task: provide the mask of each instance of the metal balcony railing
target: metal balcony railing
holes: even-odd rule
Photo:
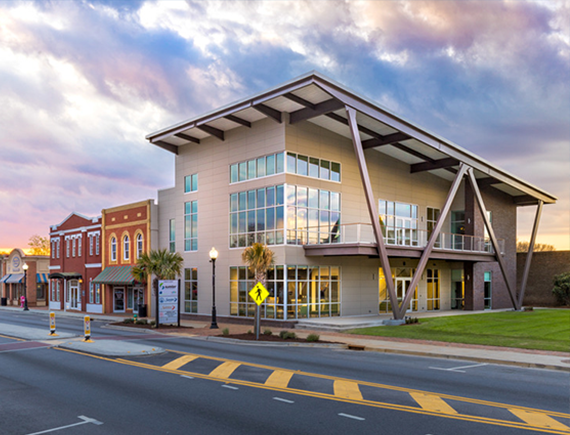
[[[346,224],[336,225],[331,228],[327,227],[310,227],[287,231],[287,243],[299,245],[323,245],[346,244],[375,244],[375,239],[372,224],[350,223]],[[433,249],[480,253],[495,253],[490,239],[483,237],[450,233],[440,233]],[[422,248],[427,246],[430,233],[425,229],[393,228],[383,228],[383,237],[387,246]],[[504,253],[504,240],[498,239],[501,253]]]

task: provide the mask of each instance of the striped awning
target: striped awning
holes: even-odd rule
[[[112,266],[104,269],[92,282],[98,284],[103,284],[126,285],[133,284],[135,281],[132,272],[133,266]]]
[[[48,283],[48,274],[42,273],[37,273],[36,275],[37,283]]]
[[[22,283],[24,278],[24,273],[19,273],[21,274],[11,274],[2,278],[5,280],[3,282],[7,284],[15,284]]]
[[[7,279],[11,276],[11,274],[7,274],[5,275],[1,278],[0,279],[0,283],[5,283]]]

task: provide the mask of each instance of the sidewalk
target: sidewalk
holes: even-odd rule
[[[570,371],[570,353],[495,347],[491,346],[472,345],[379,337],[361,336],[332,331],[324,331],[309,329],[295,329],[296,336],[304,338],[313,333],[320,335],[320,340],[337,343],[348,349],[364,351],[370,351],[472,361],[479,363],[502,364],[536,368]],[[57,346],[108,356],[124,356],[144,353],[148,354],[164,352],[163,350],[126,341],[104,340],[96,340],[92,343],[83,342],[81,336],[73,340],[63,340]],[[228,328],[231,334],[241,334],[253,329],[253,323],[249,325],[228,323],[221,319],[218,323],[219,329],[210,329],[210,322],[182,320],[181,326],[193,329],[138,329],[142,333],[174,334],[196,339],[219,340],[224,328]],[[128,316],[124,315],[89,315],[93,321],[119,322]],[[242,344],[264,346],[277,346],[288,345],[288,343],[262,342],[247,341]],[[1,310],[21,311],[19,308],[0,307],[0,334],[15,336],[6,332],[1,321]],[[84,318],[84,313],[56,312],[56,317],[66,316]],[[47,310],[34,308],[29,311],[34,314],[43,313],[47,316]],[[275,334],[284,328],[272,328]],[[323,346],[316,343],[311,346]],[[267,328],[262,326],[261,331]],[[46,332],[48,327],[46,322]]]

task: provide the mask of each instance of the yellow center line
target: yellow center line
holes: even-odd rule
[[[356,400],[363,400],[363,398],[358,385],[356,382],[351,381],[339,380],[335,380],[334,383],[334,392],[335,396]]]
[[[516,409],[509,409],[509,411],[519,418],[527,423],[532,426],[539,426],[551,429],[566,431],[570,431],[570,427],[567,426],[555,420],[547,415],[540,413],[530,412],[522,410]]]
[[[198,358],[198,356],[194,355],[185,355],[183,356],[178,358],[162,366],[162,368],[172,370],[176,370],[188,363]]]
[[[0,337],[11,339],[19,341],[25,341],[27,340],[18,338],[5,335],[0,334]]]
[[[457,412],[443,400],[438,396],[430,394],[425,394],[412,392],[410,395],[423,409],[446,414],[457,414]]]
[[[226,361],[211,372],[210,372],[209,376],[226,379],[230,377],[231,374],[242,364],[230,361]]]
[[[273,372],[265,382],[265,385],[280,388],[287,388],[290,381],[294,373],[286,371],[280,370],[274,370]]]

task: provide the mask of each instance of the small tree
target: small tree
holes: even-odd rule
[[[566,272],[555,276],[553,282],[554,286],[552,291],[556,298],[559,305],[570,305],[570,272]]]
[[[50,241],[48,237],[43,237],[36,234],[29,238],[28,246],[30,247],[31,255],[45,255],[50,256]]]
[[[266,246],[260,243],[254,243],[253,245],[245,249],[242,254],[242,260],[254,275],[255,281],[261,283],[265,288],[267,271],[275,262],[275,255],[273,251]],[[259,336],[259,307],[257,307],[256,312],[255,326],[257,339]]]

